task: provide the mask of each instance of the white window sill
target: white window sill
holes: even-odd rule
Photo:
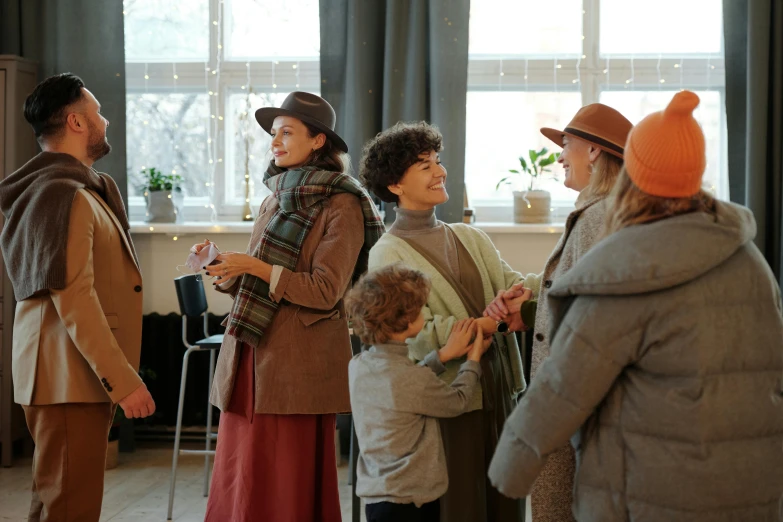
[[[508,222],[478,222],[471,225],[489,234],[563,234],[565,227],[565,222],[559,222],[544,224],[520,224]]]
[[[254,222],[228,221],[221,221],[215,222],[201,221],[178,223],[147,223],[140,221],[131,221],[131,234],[223,234],[251,234]],[[562,234],[564,230],[564,223],[536,224],[518,224],[507,222],[479,222],[471,225],[489,234]]]
[[[142,221],[131,221],[131,226],[130,230],[132,234],[201,234],[205,233],[214,234],[229,234],[233,233],[244,234],[251,234],[254,222],[232,221],[220,221],[216,222],[206,221],[192,221],[181,223],[146,223]]]

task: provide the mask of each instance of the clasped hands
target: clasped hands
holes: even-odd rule
[[[492,334],[484,331],[481,324],[481,320],[470,318],[457,321],[454,325],[445,346],[438,351],[439,360],[443,363],[467,355],[467,359],[475,362],[479,362],[484,353],[488,350],[492,343]]]
[[[489,317],[496,321],[505,321],[509,327],[509,331],[526,331],[530,325],[525,325],[521,316],[521,305],[532,298],[532,290],[523,287],[523,283],[519,283],[506,290],[501,290],[493,300],[486,308],[483,314],[485,317]]]
[[[484,353],[488,350],[492,343],[497,321],[506,321],[509,327],[509,331],[523,331],[527,329],[521,317],[521,305],[532,298],[532,293],[530,289],[523,288],[522,284],[518,284],[505,291],[499,292],[497,296],[487,307],[481,319],[468,318],[456,322],[453,328],[445,346],[438,351],[439,360],[443,363],[467,354],[467,359],[479,362]]]

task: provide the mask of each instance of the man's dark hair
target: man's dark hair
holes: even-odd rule
[[[36,86],[33,92],[26,99],[23,108],[25,118],[32,127],[38,139],[54,137],[58,136],[64,127],[66,120],[66,108],[83,99],[83,91],[84,83],[81,78],[69,73],[62,73],[48,78]]]
[[[399,198],[386,187],[400,182],[408,168],[420,161],[419,155],[442,151],[442,136],[436,126],[421,122],[406,123],[400,122],[380,133],[364,146],[360,167],[360,180],[364,187],[387,203],[397,203]]]

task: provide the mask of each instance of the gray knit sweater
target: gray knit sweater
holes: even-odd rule
[[[403,343],[392,343],[372,347],[353,358],[349,365],[349,384],[353,419],[361,453],[357,465],[357,495],[369,503],[385,502],[422,504],[436,500],[444,494],[448,487],[448,477],[438,418],[455,417],[467,411],[481,373],[480,364],[467,360],[460,368],[458,376],[449,386],[435,375],[445,370],[435,351],[426,356],[421,365],[414,364],[408,357],[408,346]]]

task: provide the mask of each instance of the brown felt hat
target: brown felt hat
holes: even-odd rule
[[[347,143],[334,131],[336,120],[335,111],[327,101],[320,97],[311,93],[295,91],[289,94],[283,102],[280,108],[268,107],[258,109],[255,114],[256,119],[260,125],[267,133],[271,133],[271,129],[275,118],[282,115],[294,117],[315,127],[326,135],[342,152],[348,152]]]
[[[599,103],[594,103],[581,108],[565,128],[561,130],[550,128],[541,128],[541,133],[562,148],[564,135],[570,135],[582,139],[623,160],[624,148],[629,133],[633,126],[631,122],[615,109]]]

